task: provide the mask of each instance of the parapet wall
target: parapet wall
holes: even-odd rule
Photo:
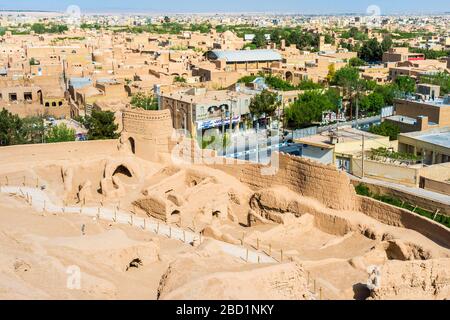
[[[264,173],[271,169],[263,165],[241,161],[237,161],[233,164],[215,164],[212,166],[236,177],[248,185],[256,189],[272,187],[278,185],[285,186],[292,190],[305,196],[315,198],[330,208],[341,210],[355,210],[359,209],[357,203],[355,190],[346,174],[338,170],[332,165],[325,165],[306,159],[282,153],[279,153],[279,161],[278,168],[274,174]]]

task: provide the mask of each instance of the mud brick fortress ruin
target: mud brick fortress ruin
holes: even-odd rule
[[[282,153],[273,155],[277,158],[275,171],[264,165],[218,157],[208,150],[200,150],[192,141],[174,133],[170,111],[125,110],[123,114],[123,130],[118,140],[95,141],[4,147],[0,149],[1,212],[11,212],[12,204],[22,203],[23,220],[30,219],[34,225],[52,223],[50,219],[88,219],[83,224],[86,235],[82,236],[69,232],[69,239],[59,236],[50,244],[39,237],[27,238],[32,249],[38,246],[59,261],[82,264],[90,275],[84,297],[119,297],[121,285],[110,279],[103,279],[92,265],[78,261],[92,259],[117,273],[116,279],[121,279],[123,272],[136,264],[153,275],[152,282],[145,285],[154,289],[152,297],[162,299],[190,298],[353,299],[364,298],[381,299],[414,298],[441,299],[450,297],[450,230],[444,226],[406,210],[369,198],[357,195],[347,175],[336,168]],[[381,279],[380,286],[367,290],[368,268],[380,268]],[[18,273],[25,264],[31,273],[40,264],[30,257],[23,257]],[[23,286],[38,286],[35,282],[22,276]],[[56,291],[63,297],[68,293]]]

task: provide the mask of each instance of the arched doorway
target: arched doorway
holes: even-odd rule
[[[293,80],[293,76],[292,72],[288,71],[287,71],[285,75],[286,81],[288,82],[292,82]]]
[[[129,137],[128,140],[129,146],[132,153],[135,154],[135,140],[131,137]]]

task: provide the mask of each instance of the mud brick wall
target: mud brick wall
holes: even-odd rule
[[[234,163],[222,164],[214,164],[213,167],[224,171],[236,177],[254,189],[273,187],[279,185],[285,186],[305,196],[314,198],[318,200],[328,207],[340,210],[355,210],[359,209],[355,191],[348,177],[345,173],[339,171],[332,165],[325,165],[306,159],[281,153],[280,152],[278,168],[273,174],[264,174],[264,170],[271,170],[267,166],[254,164],[242,161],[235,161]]]
[[[447,248],[450,248],[450,229],[443,225],[421,216],[420,215],[371,198],[361,196],[357,196],[360,203],[360,211],[373,218],[381,222],[389,225],[411,229],[416,231],[424,235],[435,242]]]

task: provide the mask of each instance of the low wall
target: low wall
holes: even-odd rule
[[[365,159],[364,164],[364,175],[368,177],[381,178],[385,180],[403,184],[410,185],[418,186],[419,180],[419,175],[420,169],[416,168],[413,168],[375,161]],[[352,170],[352,174],[358,176],[362,176],[362,159],[358,158],[352,158],[352,162],[351,166]]]
[[[399,208],[383,202],[370,198],[357,195],[360,203],[360,211],[373,218],[381,222],[392,226],[408,228],[416,231],[424,235],[433,241],[447,248],[450,248],[450,229],[441,224],[438,223],[407,210]]]
[[[424,189],[440,193],[447,195],[450,195],[450,183],[444,181],[440,181],[424,177],[420,177],[420,187]]]
[[[450,203],[445,203],[436,201],[418,196],[414,194],[409,193],[395,189],[385,186],[364,182],[363,184],[369,188],[370,192],[375,194],[386,195],[391,196],[405,202],[407,202],[429,211],[434,212],[439,209],[439,213],[450,216]],[[359,180],[353,180],[352,178],[351,182],[355,187],[361,183]]]

